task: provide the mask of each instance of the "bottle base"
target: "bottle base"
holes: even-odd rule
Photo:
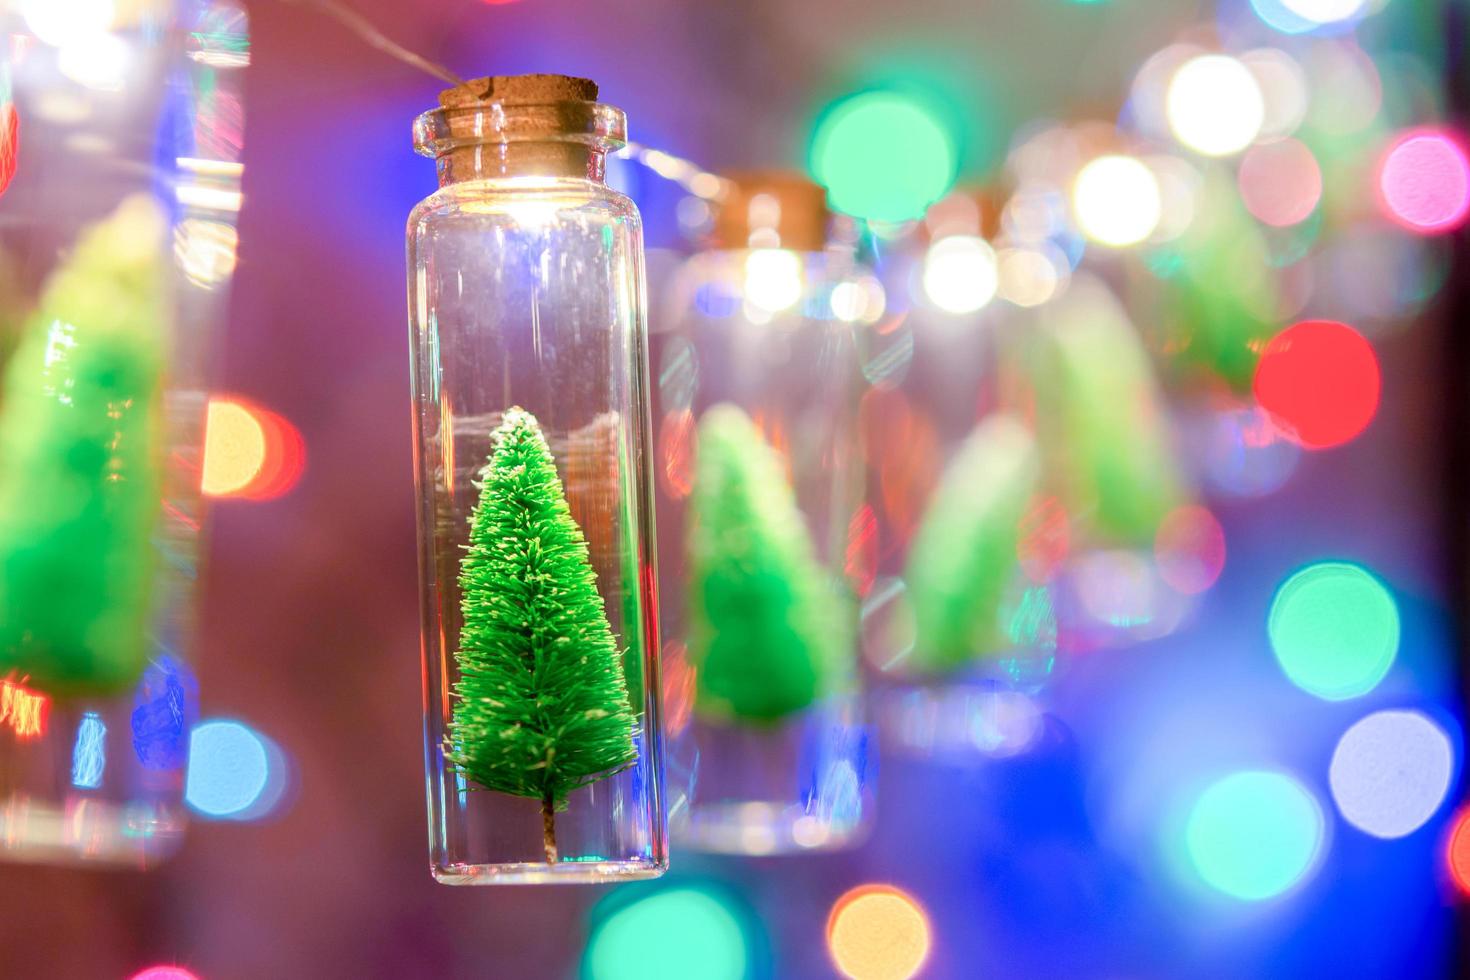
[[[431,874],[438,883],[456,886],[538,884],[609,884],[660,877],[668,868],[667,860],[622,860],[618,861],[564,861],[553,864],[533,862],[482,864],[431,865]]]
[[[24,863],[88,865],[148,869],[167,861],[180,847],[187,820],[178,808],[154,803],[117,804],[113,802],[74,796],[58,802],[17,794],[0,803],[0,860]]]
[[[865,821],[843,822],[825,820],[790,805],[756,801],[695,804],[690,811],[687,822],[676,830],[676,842],[695,850],[707,853],[749,856],[762,856],[836,851],[858,846],[866,838],[868,827]]]

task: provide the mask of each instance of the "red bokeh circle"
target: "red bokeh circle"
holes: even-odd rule
[[[1444,855],[1448,872],[1452,881],[1461,894],[1470,896],[1470,806],[1459,810],[1452,819],[1446,843]]]
[[[1284,435],[1307,449],[1321,449],[1344,444],[1360,434],[1372,420],[1379,404],[1381,379],[1378,361],[1370,343],[1352,327],[1336,321],[1316,320],[1298,322],[1278,333],[1265,348],[1256,367],[1253,388],[1257,401]]]

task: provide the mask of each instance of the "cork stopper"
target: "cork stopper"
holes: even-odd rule
[[[560,102],[597,102],[598,86],[593,80],[557,74],[529,74],[509,76],[489,76],[470,80],[461,85],[441,92],[438,103],[445,108],[457,108],[492,102],[510,106],[521,105],[542,105]]]
[[[627,124],[621,110],[597,103],[598,85],[589,79],[551,74],[480,77],[441,92],[438,108],[424,114],[415,122],[415,148],[422,154],[436,158],[441,186],[469,179],[530,175],[602,179],[605,153],[623,146]]]
[[[715,238],[722,248],[781,248],[799,251],[822,251],[826,244],[829,215],[824,187],[798,174],[781,171],[756,171],[732,174],[729,194],[721,205],[715,221]]]
[[[1003,197],[995,187],[963,187],[955,190],[929,208],[924,220],[930,239],[935,240],[952,235],[976,235],[992,241],[1000,233]]]

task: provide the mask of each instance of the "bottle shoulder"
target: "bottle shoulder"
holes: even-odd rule
[[[416,205],[408,216],[409,235],[442,222],[481,224],[488,226],[523,224],[528,221],[599,221],[623,224],[635,229],[641,228],[641,217],[634,202],[625,195],[599,182],[575,178],[498,178],[456,183],[439,189]]]

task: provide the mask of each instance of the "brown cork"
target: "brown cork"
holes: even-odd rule
[[[715,223],[715,234],[718,244],[723,248],[776,247],[801,251],[821,251],[826,245],[829,216],[825,188],[796,173],[781,171],[754,171],[731,175],[729,195],[721,202]]]
[[[978,187],[973,186],[958,188],[929,208],[925,218],[925,225],[930,241],[953,235],[974,235],[993,241],[1000,233],[1002,205],[1005,198],[998,187],[990,186]]]
[[[510,76],[491,76],[469,80],[462,85],[440,92],[439,101],[443,108],[456,108],[491,102],[506,105],[542,105],[560,102],[596,102],[598,95],[598,86],[593,80],[556,74],[529,74]]]
[[[529,175],[601,177],[600,157],[595,157],[585,136],[598,130],[610,109],[597,105],[598,87],[592,80],[563,75],[536,74],[478,78],[440,93],[441,133],[457,144],[439,152],[441,185],[478,177]],[[617,115],[615,145],[622,145],[621,113]]]

